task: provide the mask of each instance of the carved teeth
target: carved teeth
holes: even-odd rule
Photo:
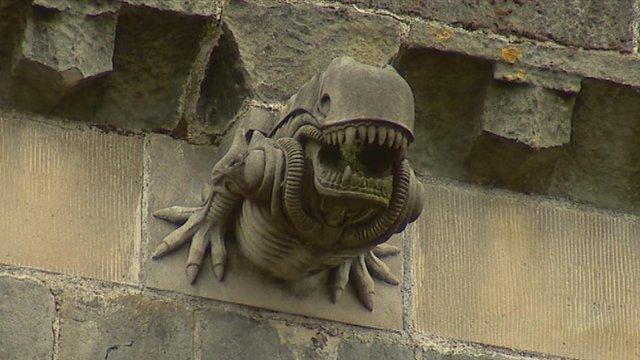
[[[348,127],[345,131],[345,138],[346,136],[345,143],[347,145],[353,145],[355,140],[356,131],[355,127]]]
[[[387,129],[383,127],[380,127],[378,130],[378,143],[380,146],[384,145],[386,140],[387,134]]]
[[[375,126],[371,125],[368,127],[367,134],[367,141],[370,145],[371,144],[375,141],[376,130]]]
[[[402,141],[404,137],[400,131],[397,131],[395,135],[395,139],[394,146],[395,149],[399,149],[402,145]]]
[[[342,179],[341,181],[342,185],[346,185],[348,184],[352,174],[352,171],[349,165],[348,164],[344,171],[342,175]]]
[[[339,145],[338,136],[338,132],[334,132],[331,134],[332,138],[332,144],[335,145]]]
[[[360,125],[362,126],[358,126],[357,130],[359,139],[363,142],[361,143],[366,143],[367,135],[367,127],[364,125]]]
[[[396,131],[392,129],[388,129],[387,136],[387,142],[386,140],[387,147],[391,148],[395,147],[394,146]]]
[[[345,143],[345,133],[342,131],[338,131],[336,132],[337,134],[339,143],[337,144],[341,145]]]

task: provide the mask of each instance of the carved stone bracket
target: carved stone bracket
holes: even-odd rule
[[[184,245],[191,239],[185,274],[190,282],[194,282],[202,265],[206,248],[210,247],[214,274],[221,282],[226,270],[228,241],[235,241],[244,259],[265,273],[277,279],[300,281],[322,271],[332,271],[331,284],[333,300],[337,301],[349,281],[353,284],[362,303],[369,309],[373,308],[374,278],[396,285],[400,282],[380,258],[396,254],[399,250],[384,243],[418,217],[422,208],[423,189],[405,158],[408,144],[413,140],[414,102],[410,87],[391,66],[377,67],[361,64],[348,57],[333,59],[325,71],[313,77],[290,100],[279,118],[260,117],[258,113],[234,132],[232,144],[213,169],[210,182],[204,188],[201,204],[193,207],[171,207],[155,211],[154,216],[182,225],[166,236],[154,252],[155,259]]]

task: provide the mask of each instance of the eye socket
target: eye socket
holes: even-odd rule
[[[324,93],[326,94],[323,94],[318,104],[318,110],[322,115],[326,116],[328,113],[330,109],[331,99],[329,95],[329,94]]]

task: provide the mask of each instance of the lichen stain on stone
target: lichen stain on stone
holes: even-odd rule
[[[520,50],[514,46],[509,46],[502,49],[501,50],[500,58],[504,61],[510,64],[515,64],[519,59],[521,55],[522,55]]]
[[[452,37],[452,33],[450,30],[446,30],[446,29],[435,34],[434,36],[436,40],[436,42],[443,42],[448,40]]]
[[[527,78],[527,76],[526,72],[522,69],[517,69],[515,73],[513,74],[507,74],[502,77],[502,79],[503,79],[510,82],[525,82]]]

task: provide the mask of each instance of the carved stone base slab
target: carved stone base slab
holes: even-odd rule
[[[141,280],[145,286],[175,291],[225,301],[279,311],[380,328],[400,328],[402,324],[402,295],[400,291],[402,285],[393,286],[377,281],[374,299],[374,311],[370,312],[362,306],[350,286],[335,305],[331,301],[326,271],[314,276],[303,283],[288,284],[268,277],[258,272],[245,260],[238,253],[231,242],[226,275],[223,282],[218,282],[214,276],[208,254],[201,272],[194,285],[189,284],[185,272],[187,253],[186,247],[164,257],[159,261],[150,259],[150,253],[174,227],[150,216],[151,211],[171,204],[188,206],[199,202],[202,186],[209,177],[209,170],[218,158],[217,150],[211,147],[195,146],[173,140],[166,137],[153,135],[146,143],[145,152],[146,181],[144,190],[142,268]],[[402,252],[392,258],[385,258],[389,266],[398,277],[402,277]],[[388,242],[402,248],[402,238],[397,236]]]

